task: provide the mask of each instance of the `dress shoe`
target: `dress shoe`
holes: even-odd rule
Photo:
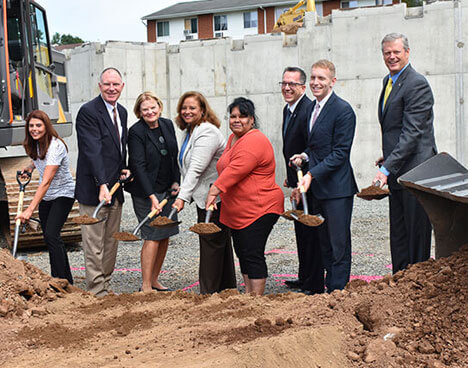
[[[302,284],[303,285],[302,281],[298,280],[286,280],[285,283],[286,286],[290,288],[295,289],[301,288]]]
[[[168,288],[160,288],[152,286],[152,289],[155,290],[162,292],[174,291],[172,289]]]

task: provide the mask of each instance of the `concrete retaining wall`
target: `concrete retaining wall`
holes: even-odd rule
[[[126,85],[120,101],[129,111],[129,123],[136,121],[131,111],[137,95],[144,90],[153,90],[165,103],[163,116],[174,119],[179,96],[187,90],[198,90],[204,94],[223,122],[222,130],[226,137],[230,134],[227,122],[226,106],[237,96],[246,96],[252,99],[256,104],[261,129],[269,138],[274,146],[277,159],[277,183],[283,183],[285,168],[282,156],[281,121],[283,101],[279,84],[284,67],[291,65],[302,66],[309,75],[311,63],[323,57],[333,61],[337,68],[336,93],[351,103],[357,115],[357,129],[352,152],[352,163],[360,187],[367,186],[375,174],[374,162],[381,154],[381,138],[377,115],[377,101],[382,85],[382,79],[387,72],[380,51],[380,42],[385,33],[398,32],[408,35],[410,43],[412,65],[430,81],[435,97],[435,122],[436,138],[439,150],[449,152],[467,167],[468,163],[467,143],[468,139],[468,109],[464,108],[463,99],[468,93],[468,61],[467,48],[463,42],[468,39],[468,0],[438,2],[418,8],[406,8],[405,4],[391,6],[335,11],[327,18],[315,19],[315,14],[307,14],[305,26],[295,35],[264,35],[248,36],[243,40],[222,39],[184,42],[177,46],[161,44],[109,42],[104,45],[92,44],[70,51],[67,62],[71,104],[74,116],[81,105],[99,93],[97,84],[100,71],[106,66],[115,66],[123,72]],[[68,139],[74,164],[76,152],[75,137]],[[307,94],[312,96],[308,87]]]

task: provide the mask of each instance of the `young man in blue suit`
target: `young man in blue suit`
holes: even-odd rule
[[[312,102],[305,94],[306,86],[306,74],[300,67],[287,67],[283,72],[282,80],[280,84],[283,97],[286,104],[283,110],[283,123],[282,127],[283,139],[283,154],[285,159],[287,176],[283,186],[293,188],[297,187],[297,174],[295,169],[289,165],[289,158],[294,154],[303,152],[307,146],[307,129]],[[298,255],[299,269],[297,280],[288,280],[284,283],[289,287],[300,289],[306,294],[322,293],[324,289],[324,271],[318,236],[318,229],[306,226],[300,222],[294,221]],[[313,210],[314,206],[312,196],[308,194],[308,209]]]
[[[390,214],[390,239],[393,273],[406,268],[410,264],[427,260],[430,256],[431,236],[431,224],[423,208],[416,198],[406,189],[397,183],[397,178],[438,153],[435,142],[433,122],[434,115],[433,110],[434,99],[431,88],[425,77],[414,70],[408,61],[410,53],[408,41],[405,35],[393,33],[385,36],[381,43],[383,58],[390,73],[383,79],[383,86],[378,105],[378,115],[382,133],[383,156],[376,161],[381,166],[375,177],[373,182],[380,181],[381,186],[388,184],[391,194],[389,198]]]
[[[354,194],[358,191],[350,161],[350,153],[355,131],[356,120],[354,112],[350,105],[332,91],[336,81],[334,64],[327,60],[320,60],[312,65],[310,84],[310,88],[315,98],[309,118],[308,135],[308,146],[304,152],[292,156],[291,160],[300,165],[304,161],[308,162],[308,171],[299,184],[311,193],[318,203],[320,212],[326,220],[319,228],[319,235],[323,261],[326,271],[325,284],[328,292],[338,289],[343,289],[349,280],[351,267],[351,233],[350,229]]]
[[[126,168],[127,120],[127,110],[117,102],[124,86],[120,72],[113,67],[102,70],[99,83],[100,95],[85,104],[80,108],[76,120],[76,125],[78,145],[78,160],[77,164],[75,196],[79,203],[80,214],[91,216],[95,208],[102,200],[106,200],[109,205],[100,210],[99,217],[106,217],[106,220],[97,224],[82,226],[82,241],[85,259],[87,289],[97,296],[106,296],[109,292],[109,284],[116,260],[118,241],[112,238],[112,234],[119,231],[124,196],[121,187],[112,197],[108,190],[118,181],[119,177],[127,177],[131,174]]]

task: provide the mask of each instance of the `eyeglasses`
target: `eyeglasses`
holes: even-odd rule
[[[278,83],[282,88],[283,86],[283,88],[288,86],[292,88],[294,88],[300,86],[305,85],[304,83],[288,82],[280,82]]]

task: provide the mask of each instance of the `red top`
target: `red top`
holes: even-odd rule
[[[284,210],[284,196],[282,191],[275,181],[275,161],[273,148],[267,137],[257,129],[252,129],[232,144],[234,133],[230,136],[225,149],[217,164],[218,178],[214,184],[222,191],[220,195],[222,203],[220,217],[220,221],[227,226],[234,229],[241,229],[246,227],[262,216],[269,213],[281,214]]]

